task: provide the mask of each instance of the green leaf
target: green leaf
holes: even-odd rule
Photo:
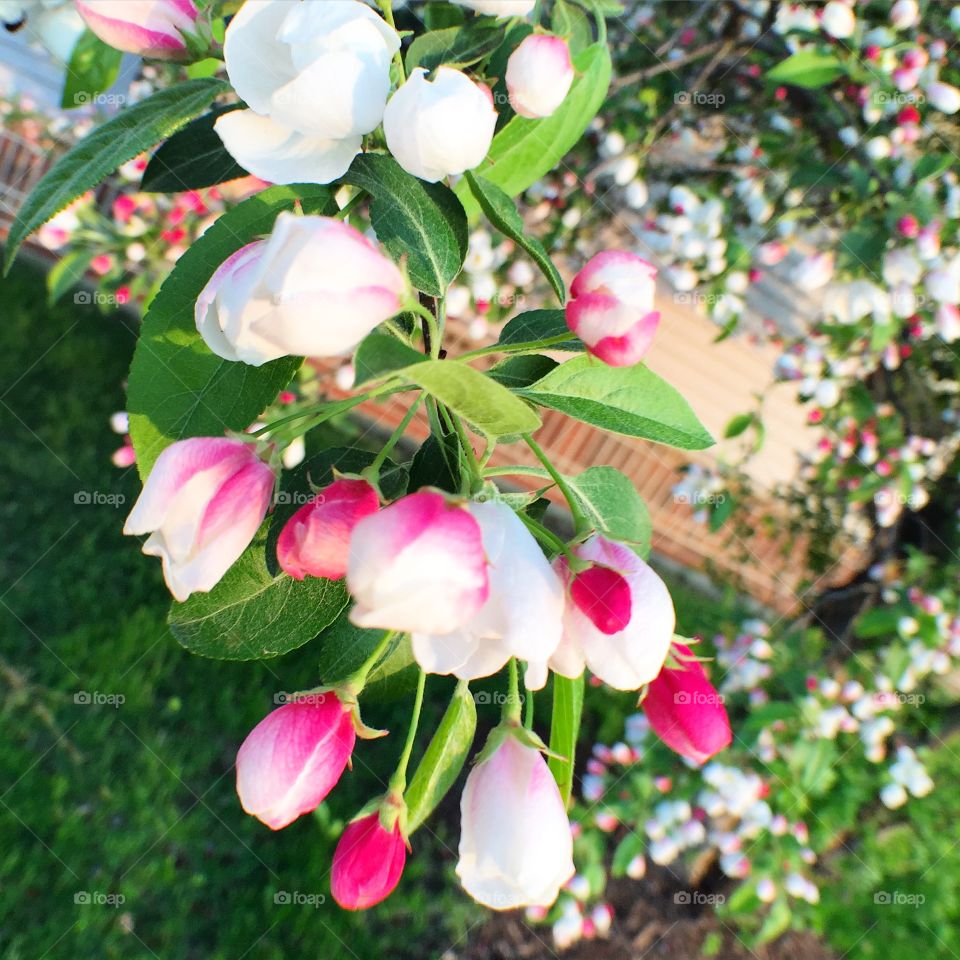
[[[416,771],[404,796],[408,809],[408,829],[411,834],[427,819],[453,785],[464,765],[473,742],[476,725],[476,705],[467,682],[459,681],[449,705]]]
[[[431,0],[423,5],[422,12],[424,23],[429,31],[434,31],[452,26],[464,25],[466,18],[464,9],[444,0]]]
[[[950,167],[953,161],[952,155],[944,153],[925,153],[918,161],[913,172],[914,180],[919,183],[938,177]]]
[[[195,329],[194,308],[196,299],[218,266],[232,253],[261,234],[269,233],[279,212],[292,209],[298,199],[307,212],[331,211],[336,208],[329,188],[315,185],[274,186],[248,199],[219,218],[183,255],[151,304],[142,327],[128,380],[128,408],[140,475],[146,478],[157,456],[169,443],[191,436],[220,436],[227,430],[245,430],[290,380],[303,360],[293,357],[281,358],[258,368],[214,356]]]
[[[515,196],[555,168],[564,155],[577,143],[603,103],[610,82],[611,62],[607,45],[598,43],[590,46],[574,58],[576,77],[563,103],[549,118],[533,120],[515,116],[496,135],[488,155],[488,163],[478,168],[476,172],[511,196]],[[455,189],[471,219],[476,217],[480,206],[471,196],[467,182],[463,179]]]
[[[461,488],[460,451],[459,439],[455,433],[444,435],[442,442],[432,434],[425,440],[415,455],[410,467],[408,490],[413,492],[423,487],[432,486],[451,493],[457,493]]]
[[[565,0],[555,0],[552,11],[551,22],[551,32],[566,38],[572,55],[577,55],[593,43],[593,30],[587,16],[580,8]]]
[[[630,864],[637,856],[644,854],[647,842],[644,833],[632,829],[616,847],[611,864],[611,872],[614,877],[624,877]]]
[[[488,376],[507,387],[513,389],[527,387],[545,376],[558,365],[556,361],[547,356],[536,354],[509,357],[503,360],[487,371]]]
[[[231,89],[225,81],[213,79],[191,80],[160,91],[128,108],[98,127],[57,161],[36,186],[18,212],[9,231],[5,259],[5,274],[9,269],[25,238],[86,191],[98,186],[107,174],[176,131],[208,106],[216,96]]]
[[[309,577],[300,582],[282,573],[275,575],[268,570],[266,562],[266,529],[262,531],[211,592],[194,594],[185,603],[173,603],[168,620],[173,634],[185,648],[198,655],[222,660],[250,660],[276,657],[299,647],[311,640],[340,614],[350,599],[342,582]]]
[[[482,433],[496,437],[529,433],[539,428],[541,422],[537,413],[503,386],[476,370],[462,363],[437,360],[431,360],[410,366],[402,372],[404,377],[422,388],[456,413],[463,417]]]
[[[93,251],[88,249],[72,251],[56,262],[47,275],[48,303],[52,305],[75,286],[83,280],[94,255]]]
[[[121,51],[108,46],[89,30],[85,29],[73,47],[65,74],[61,103],[61,108],[68,109],[92,104],[98,94],[110,88],[117,79],[123,55]]]
[[[491,52],[502,42],[503,30],[494,23],[478,22],[465,28],[457,26],[427,32],[415,38],[408,48],[405,59],[406,71],[409,75],[414,68],[420,66],[429,72],[442,65],[446,65],[461,68],[474,64]]]
[[[566,289],[560,274],[540,240],[525,233],[524,223],[513,201],[497,186],[484,178],[467,171],[465,177],[473,195],[491,224],[529,254],[548,280],[562,305],[566,299]]]
[[[408,346],[391,334],[374,331],[361,342],[355,354],[354,361],[355,374],[354,389],[374,380],[380,379],[398,370],[429,359],[418,351]]]
[[[741,435],[753,424],[755,418],[755,414],[751,412],[737,415],[730,419],[725,428],[724,433],[724,439],[731,439]]]
[[[344,682],[367,662],[385,636],[382,629],[366,629],[355,626],[349,619],[349,602],[337,618],[319,634],[314,642],[319,651],[319,675],[324,685],[336,685]],[[418,669],[413,658],[409,635],[396,635],[369,674],[363,692],[363,702],[390,700],[406,693],[415,687]]]
[[[789,928],[792,917],[792,912],[786,899],[778,899],[772,905],[757,934],[757,944],[764,944],[774,940],[782,934]]]
[[[728,521],[733,514],[736,506],[736,499],[728,492],[718,496],[711,502],[709,516],[709,521],[708,525],[711,532],[716,532]]]
[[[577,357],[562,364],[531,387],[517,391],[519,395],[605,430],[655,441],[684,449],[703,449],[712,445],[714,441],[683,397],[672,387],[643,365],[616,368],[607,366],[588,357]]]
[[[584,680],[583,676],[571,680],[554,673],[553,684],[553,700],[549,748],[556,756],[549,757],[549,767],[558,785],[565,804],[569,804],[572,791],[575,763],[575,755],[583,704]]]
[[[792,55],[775,66],[767,73],[767,79],[774,83],[783,83],[810,89],[825,86],[848,72],[843,62],[833,55],[822,54],[812,50],[804,50]]]
[[[248,172],[228,153],[214,127],[215,121],[222,115],[238,108],[234,103],[214,110],[194,120],[159,147],[150,160],[142,178],[141,189],[145,191],[170,193],[203,188],[246,176]]]
[[[406,258],[410,280],[417,289],[434,296],[442,296],[461,268],[467,251],[468,231],[465,213],[456,196],[443,184],[427,184],[406,172],[391,157],[377,154],[359,155],[342,179],[346,183],[362,188],[372,195],[371,220],[378,239],[396,261]]]
[[[583,352],[586,346],[568,329],[564,310],[539,309],[519,314],[508,321],[501,330],[498,345],[513,345],[523,343],[540,343],[554,350],[574,352]]]
[[[651,518],[646,504],[628,477],[612,466],[592,467],[575,477],[568,478],[568,483],[582,505],[588,518],[594,523],[596,530],[614,540],[625,542],[637,547],[646,554],[649,550],[652,530]]]

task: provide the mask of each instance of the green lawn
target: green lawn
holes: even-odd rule
[[[308,648],[270,663],[233,664],[201,660],[182,651],[164,626],[168,599],[155,559],[141,556],[134,541],[120,536],[121,523],[139,488],[135,470],[119,471],[108,460],[119,439],[109,431],[108,415],[124,406],[123,383],[134,342],[133,321],[69,302],[47,309],[42,271],[27,264],[1,283],[3,323],[0,329],[0,406],[5,431],[0,456],[3,534],[0,538],[0,688],[3,700],[3,735],[0,746],[0,952],[2,960],[70,957],[265,960],[299,954],[369,958],[438,956],[482,917],[452,882],[456,832],[441,823],[414,836],[414,847],[427,855],[412,858],[397,896],[366,915],[346,915],[330,902],[315,904],[316,895],[329,897],[328,872],[332,843],[342,820],[382,788],[374,771],[389,769],[397,738],[360,744],[354,766],[326,809],[275,834],[241,812],[234,792],[232,767],[236,748],[251,726],[271,708],[274,690],[301,688],[316,676],[316,656]],[[282,891],[315,898],[312,904],[277,905],[274,897]],[[75,702],[84,691],[91,700],[122,697],[122,704]],[[368,719],[390,726],[389,706]]]

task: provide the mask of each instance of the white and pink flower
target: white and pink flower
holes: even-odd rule
[[[345,576],[348,562],[350,538],[355,525],[365,517],[377,512],[380,507],[379,497],[373,487],[361,478],[339,477],[319,492],[312,500],[297,511],[284,526],[277,541],[277,560],[285,572],[296,579],[303,580],[305,576],[339,579]]]
[[[531,34],[522,41],[509,57],[505,77],[510,103],[517,115],[528,118],[541,118],[549,116],[561,105],[569,90],[575,75],[567,41],[561,37],[547,34]]]
[[[279,215],[269,238],[245,245],[228,258],[213,275],[195,303],[196,326],[208,347],[221,358],[257,366],[286,355],[320,357],[347,354],[374,328],[398,312],[407,287],[398,267],[353,226],[333,218],[284,212]]]
[[[361,149],[362,137],[380,124],[390,87],[390,62],[400,46],[399,36],[373,9],[358,0],[327,0],[305,4],[288,0],[247,0],[228,25],[224,45],[224,56],[230,81],[249,109],[226,112],[214,126],[230,154],[251,173],[273,183],[328,183],[343,175]]]
[[[355,625],[403,631],[448,634],[461,628],[485,605],[490,589],[481,527],[462,502],[435,490],[422,490],[402,498],[376,514],[363,519],[352,529],[346,583],[355,603],[349,617]]]
[[[144,554],[161,557],[165,582],[176,600],[183,602],[193,593],[211,591],[251,542],[270,506],[275,477],[272,469],[259,458],[254,445],[236,439],[198,437],[175,442],[161,452],[125,525],[125,535],[151,534],[142,547]]]
[[[503,503],[469,503],[467,509],[480,528],[489,581],[489,592],[485,604],[453,631],[420,631],[412,633],[413,654],[423,670],[430,673],[453,674],[461,679],[470,680],[495,674],[512,656],[527,662],[526,685],[531,689],[541,689],[547,680],[547,662],[561,640],[564,601],[562,585],[537,543],[511,508]]]
[[[562,642],[549,662],[552,670],[566,677],[578,677],[586,666],[602,681],[615,689],[634,690],[654,679],[660,671],[669,651],[675,625],[675,612],[669,592],[660,577],[628,547],[596,534],[572,551],[577,558],[591,565],[573,574],[565,557],[555,560],[555,569],[568,585]]]
[[[340,779],[354,748],[356,733],[352,707],[342,702],[331,690],[323,693],[305,694],[271,712],[251,731],[238,751],[236,763],[237,778],[236,787],[244,811],[256,817],[273,830],[281,829],[318,806]]]
[[[574,874],[571,828],[557,784],[540,752],[509,732],[491,755],[477,764],[469,774],[461,800],[461,834],[456,872],[466,892],[481,904],[497,911],[527,906],[550,906],[556,899],[560,889]]]
[[[198,16],[198,9],[193,0],[75,0],[76,9],[91,31],[106,44],[120,50],[155,59],[175,59],[186,53],[187,45],[184,36],[193,32]]]
[[[576,276],[571,286],[571,297],[566,306],[567,325],[586,345],[589,352],[611,366],[627,366],[639,363],[653,342],[660,320],[660,313],[654,310],[656,268],[644,259],[627,251],[605,251],[595,255]]]

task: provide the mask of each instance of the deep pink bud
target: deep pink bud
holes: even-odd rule
[[[649,685],[643,708],[652,728],[661,740],[680,755],[701,763],[727,747],[732,742],[732,733],[723,699],[710,682],[701,664],[692,660],[684,663],[684,669],[664,668],[654,681]],[[685,657],[693,657],[690,648],[678,643],[675,649]]]
[[[906,214],[897,221],[897,230],[904,237],[912,239],[918,236],[920,228],[919,222],[915,216],[911,214]]]
[[[341,836],[334,855],[331,876],[331,891],[336,902],[345,909],[354,910],[366,909],[386,899],[396,887],[404,869],[407,850],[398,819],[390,831],[384,828],[378,810],[349,824]]]
[[[380,510],[379,498],[373,487],[364,480],[341,477],[319,492],[313,500],[298,510],[284,526],[277,543],[277,555],[280,565],[285,572],[300,581],[306,576],[340,579],[346,574],[351,533],[358,521]]]
[[[570,587],[571,599],[601,632],[610,635],[625,629],[630,621],[632,606],[632,596],[630,587],[624,576],[609,567],[593,566],[575,576]]]
[[[255,816],[272,829],[281,829],[318,806],[339,780],[353,750],[356,735],[351,708],[343,703],[332,691],[304,695],[268,714],[248,735],[237,754],[237,790],[244,811]]]
[[[626,366],[638,363],[649,349],[659,324],[660,314],[654,309],[656,267],[628,251],[605,251],[595,255],[577,275],[571,285],[571,297],[566,306],[566,319],[569,329],[583,340],[589,352],[611,366]]]

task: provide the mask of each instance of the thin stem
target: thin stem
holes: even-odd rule
[[[379,6],[388,25],[395,30],[395,23],[393,11],[393,0],[377,0]],[[395,53],[394,61],[398,71],[400,84],[404,83],[406,79],[406,75],[400,50]]]
[[[365,193],[361,190],[346,203],[334,216],[335,219],[346,220],[350,214],[365,197]]]
[[[524,716],[524,725],[527,730],[533,730],[534,714],[534,690],[526,689],[525,713]]]
[[[406,773],[416,736],[424,697],[426,674],[421,670],[418,677],[418,681],[411,719],[404,747],[396,769],[390,781],[389,791],[402,796],[406,788]]]
[[[558,537],[537,521],[521,511],[516,514],[533,534],[538,539],[547,546],[553,549],[557,554],[562,553],[569,559],[571,558],[571,553],[568,546]]]
[[[559,488],[567,502],[573,517],[576,532],[580,533],[587,525],[587,521],[577,500],[564,477],[558,472],[543,450],[533,439],[531,435],[527,434],[522,437],[532,451],[536,455]]]
[[[461,419],[456,413],[448,410],[448,414],[453,427],[457,434],[467,460],[469,470],[475,483],[471,484],[471,491],[482,482],[482,472],[471,442]]]
[[[542,479],[552,479],[551,475],[543,468],[517,464],[486,468],[483,471],[483,477],[488,478],[503,476],[530,476]]]
[[[512,344],[494,344],[466,352],[455,359],[461,362],[496,353],[520,354],[530,352],[537,352],[552,346],[570,342],[576,339],[575,334],[561,334],[538,341],[531,341]]]
[[[402,420],[374,460],[363,472],[378,480],[382,466],[396,445],[400,441],[422,402],[424,394],[420,393],[413,402]]]
[[[432,312],[425,307],[417,299],[411,299],[407,305],[408,309],[422,317],[425,321],[429,332],[428,345],[429,353],[432,359],[438,359],[441,345],[441,336],[437,319]]]
[[[396,635],[398,631],[386,631],[372,653],[358,670],[353,673],[343,684],[337,685],[346,689],[355,696],[359,694],[365,685],[367,677]]]
[[[515,657],[511,657],[509,664],[509,683],[507,696],[502,713],[502,722],[514,724],[519,726],[521,722],[521,705],[519,689],[519,678],[517,661]]]

